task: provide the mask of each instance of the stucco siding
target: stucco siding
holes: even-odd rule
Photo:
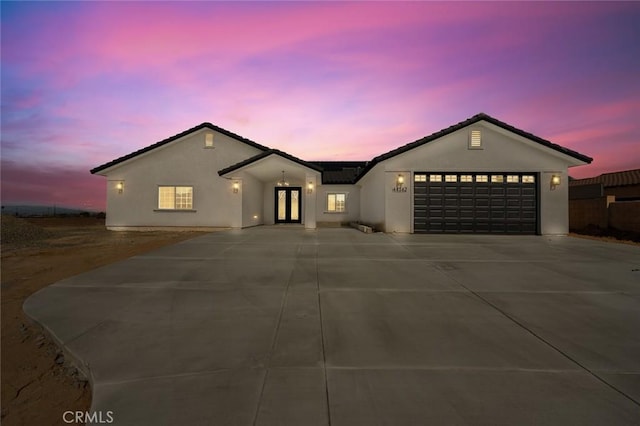
[[[150,152],[120,164],[104,172],[107,178],[107,227],[146,226],[205,226],[226,227],[231,226],[232,200],[233,193],[230,181],[218,176],[217,171],[223,168],[241,161],[260,152],[258,149],[211,130],[200,130]],[[193,187],[193,211],[158,211],[158,189],[160,185]],[[204,148],[205,133],[214,133],[214,148]],[[119,181],[124,183],[124,190],[120,194],[115,186]]]
[[[316,214],[317,222],[347,223],[360,220],[360,188],[354,185],[321,185],[318,189],[318,193],[316,201]],[[345,212],[330,212],[328,209],[328,194],[346,194]]]
[[[385,221],[385,176],[383,164],[378,164],[371,169],[358,183],[360,187],[360,210],[361,222],[375,227],[380,230],[384,231]]]
[[[263,196],[264,192],[263,188],[264,186],[262,182],[250,175],[245,173],[242,179],[242,227],[248,227],[263,224],[263,209],[264,203]]]
[[[465,128],[385,161],[376,167],[383,167],[386,175],[384,186],[385,194],[385,226],[387,232],[412,232],[412,173],[422,171],[483,172],[532,172],[538,175],[540,234],[566,234],[568,230],[568,182],[567,167],[574,164],[575,160],[518,136],[498,131],[491,124],[477,123],[475,125]],[[482,136],[482,149],[469,149],[469,134],[472,129],[480,129]],[[398,173],[406,173],[407,193],[396,193],[392,191],[395,179]],[[551,175],[560,175],[561,185],[554,187],[550,186]]]

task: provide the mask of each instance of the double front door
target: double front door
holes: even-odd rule
[[[301,187],[275,187],[275,223],[301,223]]]

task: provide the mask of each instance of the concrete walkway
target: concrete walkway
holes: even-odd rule
[[[640,425],[640,247],[563,237],[455,236],[364,234],[352,229],[321,229],[314,231],[293,228],[261,227],[252,229],[209,234],[61,281],[31,296],[24,305],[27,314],[45,326],[93,376],[93,411],[112,412],[115,425],[457,425]]]

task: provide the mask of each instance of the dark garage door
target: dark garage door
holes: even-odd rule
[[[490,233],[513,234],[535,234],[537,230],[537,175],[533,173],[492,173],[480,172],[458,173],[436,172],[414,173],[414,233]]]

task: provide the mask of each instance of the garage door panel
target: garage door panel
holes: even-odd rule
[[[470,209],[461,209],[460,212],[460,218],[463,219],[473,219],[474,217],[474,211]]]
[[[478,208],[488,208],[489,206],[490,200],[487,198],[476,198],[475,201],[475,207]]]
[[[474,187],[470,185],[466,185],[464,184],[459,187],[459,194],[462,196],[473,196],[474,194]]]
[[[457,185],[448,185],[444,187],[444,194],[447,196],[455,195],[456,197],[458,194],[458,189]]]
[[[508,186],[506,189],[506,196],[509,197],[519,197],[522,195],[522,191],[520,187],[518,187]]]
[[[505,194],[505,188],[501,186],[490,187],[490,194],[492,197],[497,196],[503,197]]]
[[[484,195],[488,196],[490,192],[490,188],[487,186],[478,186],[475,191],[475,195],[478,196]]]
[[[475,213],[475,217],[478,219],[488,219],[489,217],[489,209],[476,209]]]
[[[459,201],[459,206],[462,208],[469,208],[473,207],[474,203],[474,199],[472,198],[460,198]]]
[[[462,173],[440,172],[422,172],[430,181],[414,182],[414,232],[453,233],[526,233],[531,234],[537,231],[537,184],[523,182],[522,175],[535,175],[535,173],[466,172]],[[437,183],[438,177],[443,180]]]

